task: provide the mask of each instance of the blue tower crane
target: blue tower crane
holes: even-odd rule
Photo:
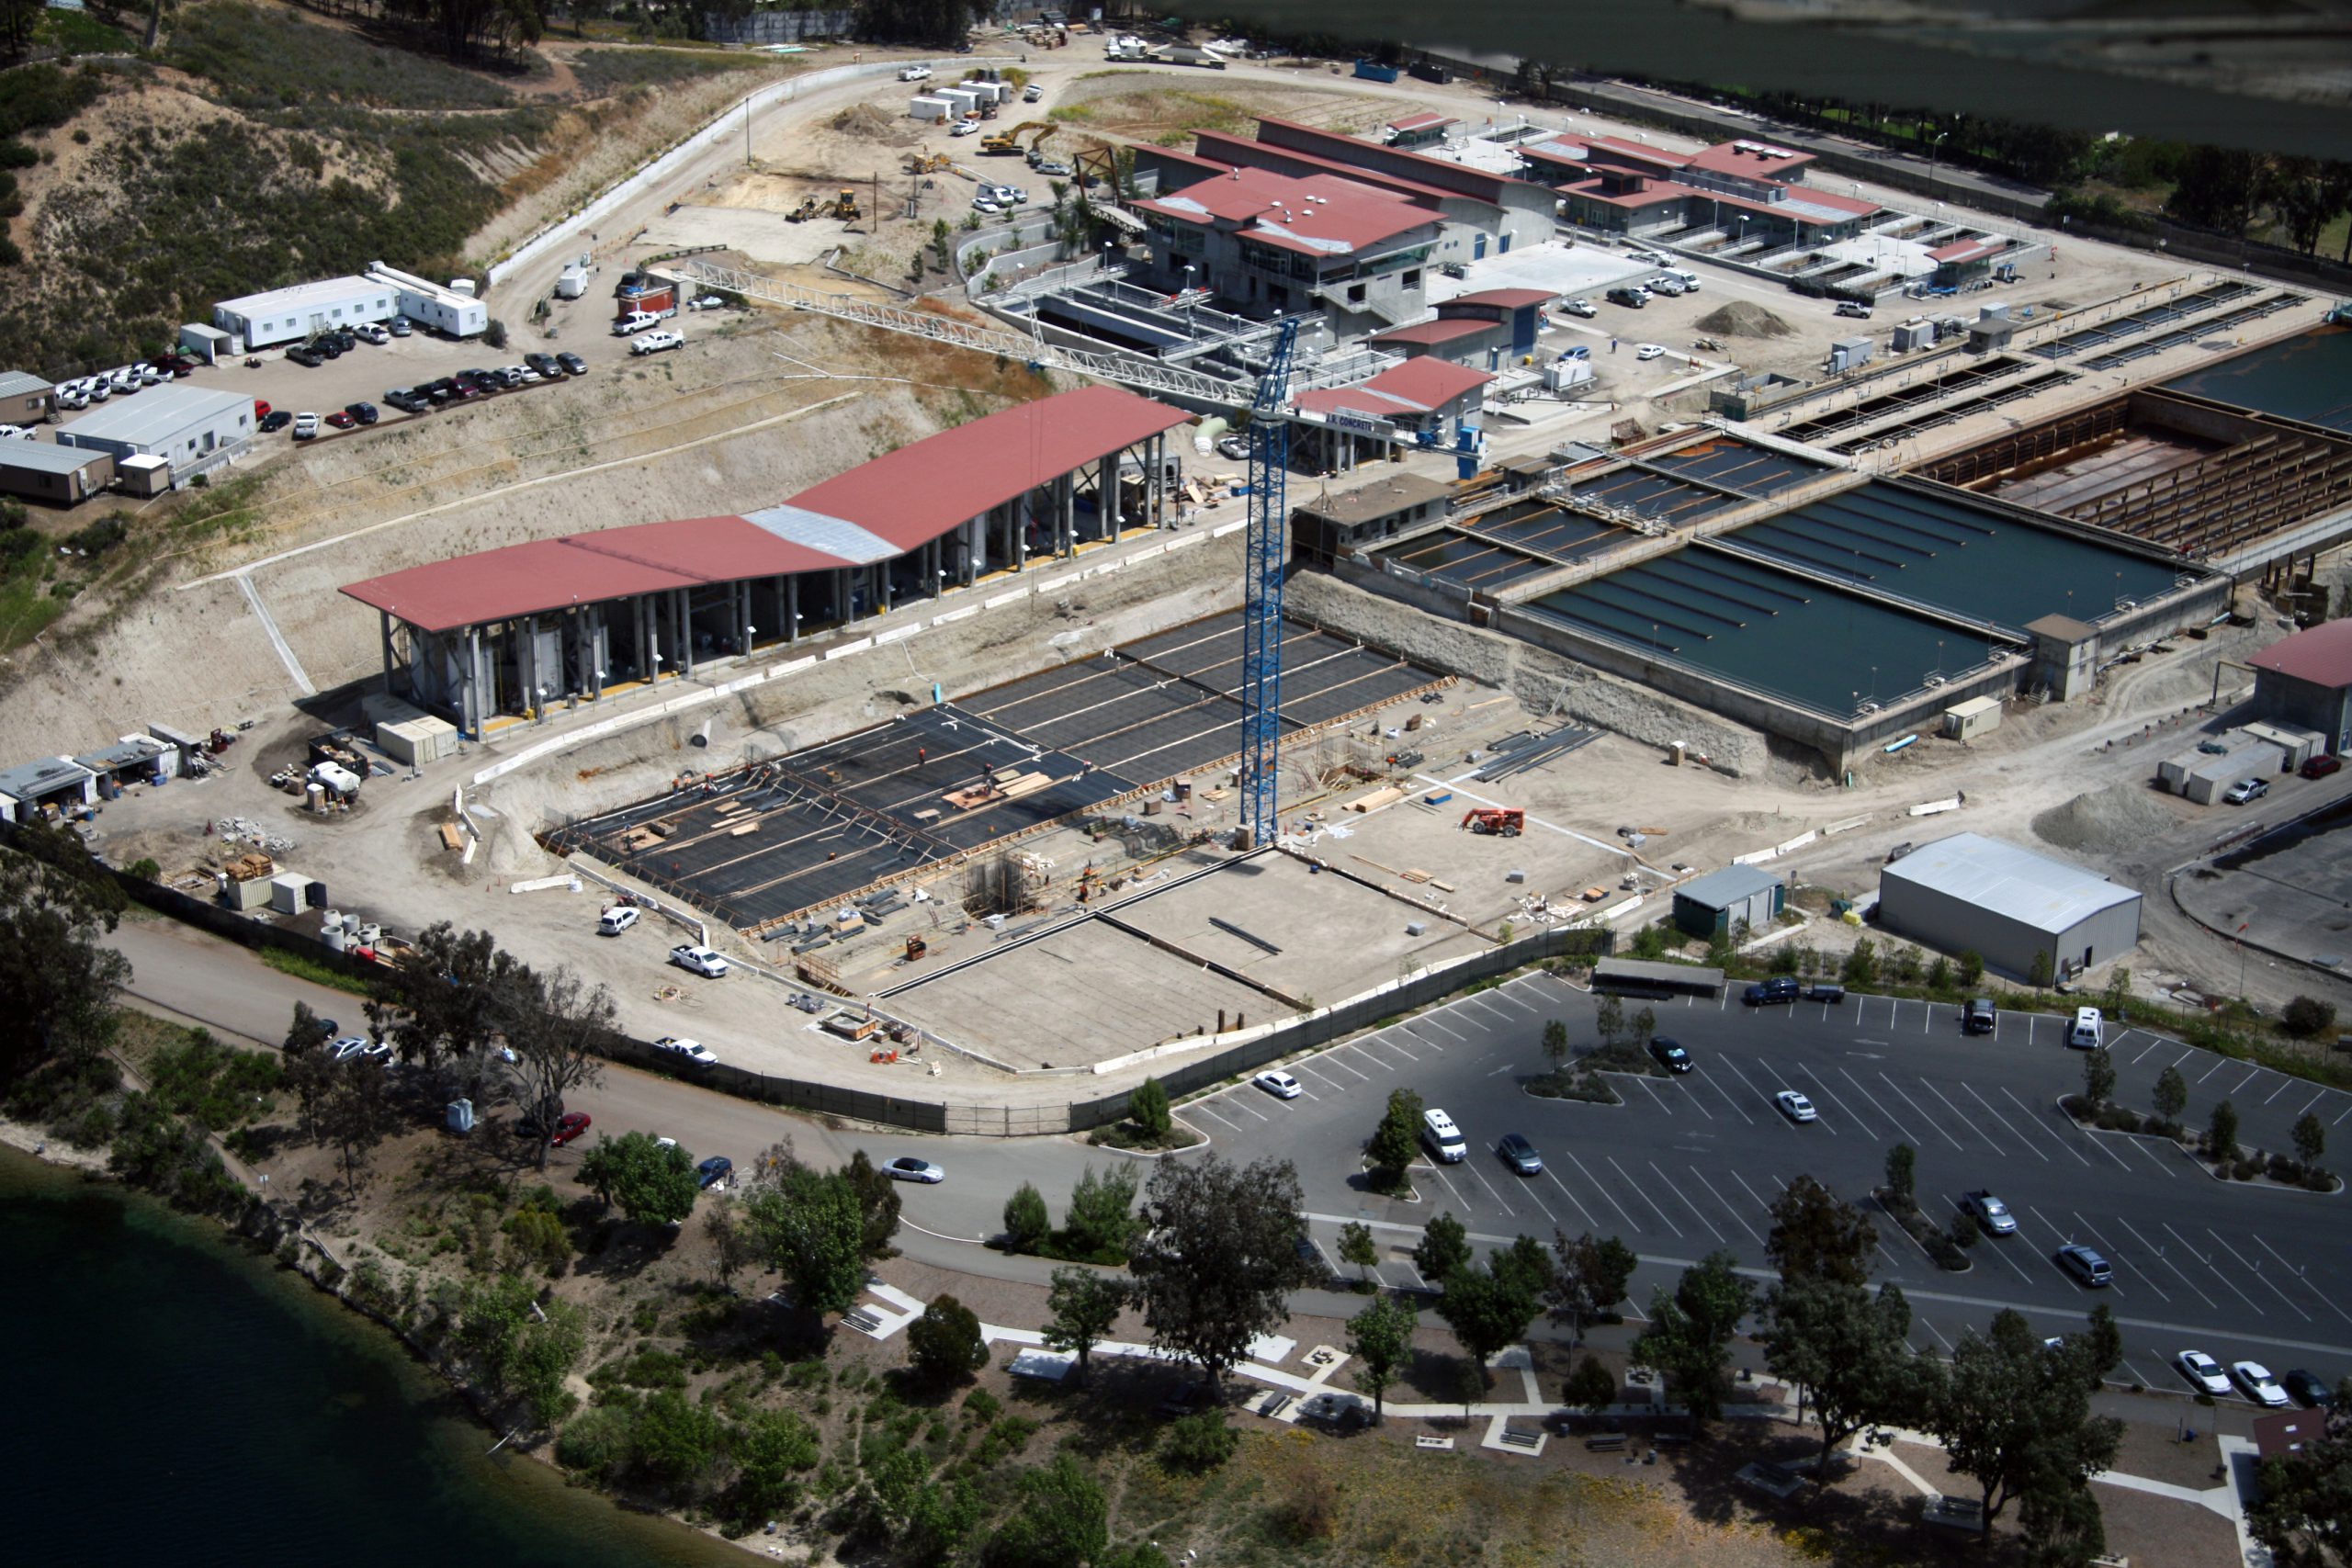
[[[1277,833],[1283,624],[1288,519],[1284,497],[1291,431],[1284,407],[1297,331],[1295,319],[1282,323],[1266,371],[1257,385],[1249,434],[1250,486],[1245,577],[1243,686],[1242,813],[1253,848],[1272,844]]]

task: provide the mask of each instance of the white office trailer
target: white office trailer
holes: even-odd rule
[[[487,329],[488,314],[485,303],[472,294],[469,281],[463,288],[445,287],[390,266],[379,261],[370,263],[368,277],[390,286],[395,292],[399,312],[418,324],[458,339],[479,335]]]
[[[365,322],[388,321],[400,310],[395,288],[386,280],[375,277],[344,276],[276,289],[215,303],[212,325],[232,338],[230,353],[249,352],[281,344],[309,341],[323,332]]]
[[[947,100],[942,97],[925,95],[912,97],[910,104],[910,115],[918,120],[936,122],[948,118],[951,107]]]
[[[169,462],[175,484],[248,449],[255,431],[254,400],[247,394],[168,384],[149,388],[134,399],[122,399],[93,411],[59,428],[55,438],[58,446],[110,452],[121,470],[127,459],[147,456]]]

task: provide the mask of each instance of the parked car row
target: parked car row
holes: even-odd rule
[[[192,374],[199,362],[176,354],[166,354],[153,362],[142,361],[113,370],[59,383],[54,389],[55,405],[62,410],[77,411],[106,401],[117,394],[132,395],[149,386]]]
[[[403,316],[394,316],[389,323],[365,322],[325,331],[308,342],[285,349],[283,357],[306,367],[315,368],[355,349],[361,341],[382,346],[392,339],[411,336],[414,326]]]

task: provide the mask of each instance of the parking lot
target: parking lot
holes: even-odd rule
[[[1337,1270],[1336,1231],[1350,1220],[1371,1224],[1385,1248],[1378,1274],[1390,1284],[1420,1284],[1406,1253],[1433,1213],[1450,1209],[1486,1244],[1560,1230],[1620,1235],[1644,1256],[1633,1303],[1719,1247],[1763,1275],[1770,1202],[1789,1179],[1808,1173],[1874,1214],[1879,1233],[1875,1278],[1901,1285],[1916,1312],[1914,1344],[1941,1352],[2005,1305],[2023,1312],[2041,1334],[2068,1332],[2102,1299],[2122,1324],[2127,1348],[2120,1380],[2182,1390],[2170,1359],[2185,1348],[2313,1371],[2331,1382],[2352,1365],[2352,1312],[2338,1304],[2352,1283],[2342,1198],[2218,1180],[2163,1141],[2082,1132],[2055,1108],[2056,1096],[2080,1088],[2082,1054],[2065,1048],[2058,1017],[2006,1013],[1993,1036],[1962,1037],[1954,1006],[1868,997],[1753,1010],[1727,998],[1656,1003],[1659,1029],[1691,1050],[1696,1070],[1674,1078],[1612,1076],[1626,1103],[1613,1107],[1531,1098],[1522,1086],[1545,1069],[1537,1043],[1545,1020],[1563,1018],[1578,1045],[1594,1043],[1591,998],[1547,976],[1530,976],[1287,1066],[1306,1089],[1287,1102],[1244,1085],[1186,1105],[1182,1113],[1236,1158],[1281,1154],[1298,1162],[1314,1234]],[[2352,1096],[2129,1028],[2110,1034],[2122,1102],[2144,1107],[2157,1072],[2177,1065],[2190,1086],[2190,1125],[2225,1096],[2243,1112],[2243,1142],[2280,1149],[2306,1109],[2332,1127],[2352,1117]],[[1948,1222],[1964,1190],[1989,1186],[2016,1213],[2018,1234],[1978,1244],[1970,1271],[1944,1272],[1867,1198],[1894,1142],[1917,1149],[1917,1195],[1928,1213]],[[1414,1168],[1417,1201],[1391,1201],[1363,1189],[1359,1155],[1393,1088],[1403,1086],[1453,1114],[1473,1149],[1464,1163]],[[2116,1269],[2111,1290],[2086,1292],[2060,1272],[2051,1255],[2073,1241],[2096,1247]],[[1546,1162],[1540,1178],[1514,1176],[1493,1152],[1509,1132],[1528,1134]],[[1798,1126],[1777,1112],[1771,1097],[1785,1088],[1809,1096],[1820,1120]]]

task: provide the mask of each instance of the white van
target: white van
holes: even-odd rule
[[[1455,1123],[1444,1110],[1433,1108],[1426,1111],[1423,1117],[1422,1138],[1432,1156],[1441,1163],[1459,1163],[1466,1157],[1466,1144]]]
[[[2099,1008],[2084,1007],[2077,1010],[2068,1038],[2070,1047],[2087,1050],[2100,1048],[2103,1043],[2103,1018]]]
[[[1694,273],[1685,269],[1668,268],[1663,276],[1670,277],[1679,284],[1686,292],[1698,291],[1701,286],[1701,278]]]

